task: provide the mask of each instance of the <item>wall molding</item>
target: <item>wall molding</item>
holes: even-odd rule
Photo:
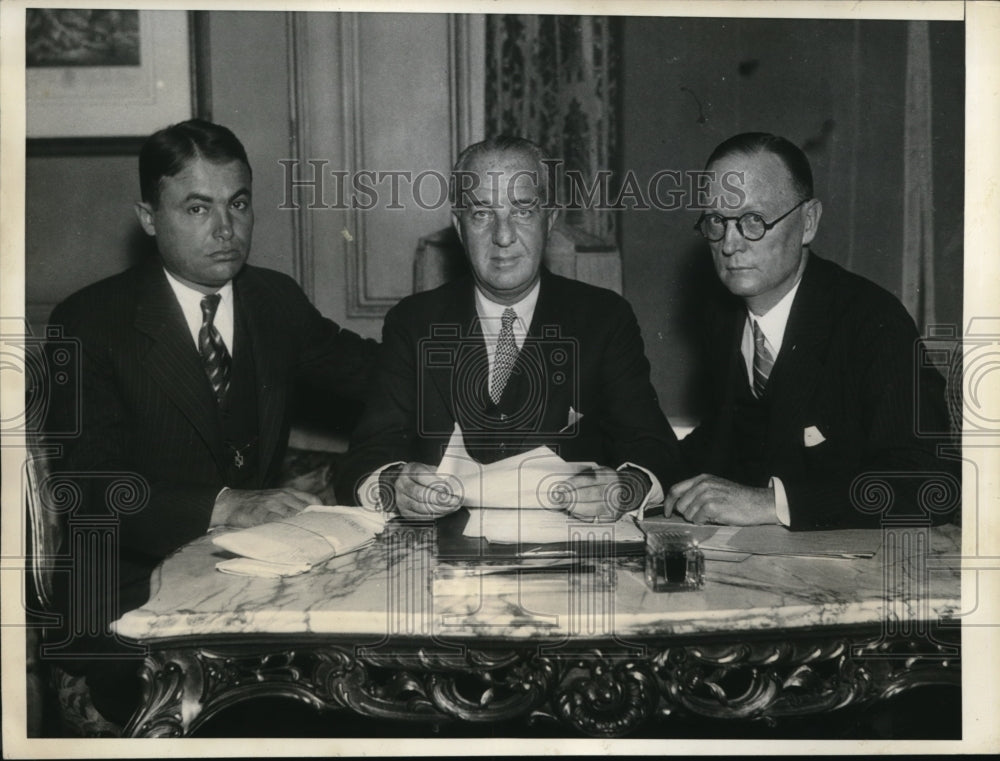
[[[289,107],[288,111],[290,144],[289,156],[301,164],[304,157],[304,148],[308,143],[311,126],[308,107],[309,91],[303,61],[309,62],[308,40],[305,30],[306,17],[301,13],[285,12],[285,26],[289,79]],[[303,205],[292,211],[292,268],[294,277],[310,300],[315,300],[315,283],[313,261],[313,237],[311,216]]]
[[[362,110],[363,90],[360,56],[360,25],[357,13],[342,13],[340,17],[340,46],[342,121],[343,156],[348,160],[343,168],[353,176],[356,171],[365,166],[364,131]],[[366,218],[360,211],[352,208],[348,212],[348,225],[340,239],[346,262],[347,311],[348,317],[382,317],[399,299],[392,297],[379,296],[369,291],[366,257],[367,247]]]
[[[372,268],[372,261],[385,272],[385,258],[368,261],[370,256],[398,256],[400,268],[411,269],[419,232],[404,241],[405,231],[388,239],[381,225],[386,216],[353,207],[338,197],[343,189],[350,195],[350,179],[344,184],[330,172],[345,172],[349,179],[362,170],[389,168],[381,147],[392,128],[378,89],[379,73],[364,70],[374,52],[366,35],[380,34],[378,25],[362,13],[290,14],[287,23],[290,78],[289,115],[293,145],[291,155],[298,163],[298,181],[314,179],[323,182],[324,208],[309,207],[309,188],[300,188],[294,219],[294,274],[314,302],[327,304],[348,319],[381,319],[400,298],[400,278],[384,283]],[[399,27],[399,43],[413,49],[412,74],[422,78],[423,88],[443,74],[439,99],[429,98],[426,107],[441,114],[440,144],[435,146],[433,133],[414,131],[415,153],[428,146],[435,167],[455,156],[462,147],[482,138],[484,129],[485,17],[462,14],[438,15],[439,40],[429,45],[420,31]],[[329,261],[319,261],[318,257],[336,256],[336,282],[325,285],[332,275]],[[338,289],[337,294],[316,292],[325,287]],[[393,114],[389,116],[405,123],[405,113]],[[323,164],[311,168],[307,162],[314,159]]]
[[[448,21],[450,80],[450,101],[452,109],[452,154],[455,159],[465,146],[485,138],[485,16],[481,14],[449,14]]]

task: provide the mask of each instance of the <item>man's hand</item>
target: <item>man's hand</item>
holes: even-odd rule
[[[641,475],[628,471],[619,471],[606,467],[599,466],[573,475],[566,479],[569,487],[566,491],[566,513],[575,518],[592,523],[615,522],[627,512],[639,506],[644,498],[648,489]],[[554,502],[554,507],[559,507],[558,502]]]
[[[291,516],[298,513],[307,506],[321,503],[320,499],[312,494],[294,489],[249,490],[227,489],[216,498],[211,520],[211,526],[226,526],[238,528],[245,528]]]
[[[412,519],[435,519],[456,511],[461,507],[460,487],[455,477],[443,477],[438,475],[434,467],[419,462],[410,462],[400,466],[386,469],[382,475],[381,484],[391,488],[392,498],[400,516]],[[384,505],[388,510],[390,505]]]
[[[692,523],[743,526],[779,523],[776,513],[774,492],[772,488],[758,488],[746,486],[718,477],[707,474],[702,474],[676,484],[668,491],[665,503],[665,515],[669,516],[674,510]]]

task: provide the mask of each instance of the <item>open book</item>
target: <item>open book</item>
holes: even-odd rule
[[[238,575],[263,576],[288,576],[307,572],[314,566],[335,557],[355,551],[372,542],[383,530],[386,519],[383,513],[356,507],[314,505],[293,516],[245,529],[221,533],[213,537],[213,544],[241,557],[221,561],[216,564],[217,570]]]

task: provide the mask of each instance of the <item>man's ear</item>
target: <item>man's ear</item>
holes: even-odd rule
[[[805,215],[802,245],[808,245],[813,239],[817,233],[822,213],[822,203],[817,199],[811,199],[805,206]]]
[[[458,214],[454,211],[452,211],[451,216],[452,224],[457,234],[460,241],[464,245],[464,241],[462,235],[462,230]]]
[[[142,201],[134,203],[134,209],[138,220],[145,233],[150,236],[156,236],[153,210],[151,204]]]

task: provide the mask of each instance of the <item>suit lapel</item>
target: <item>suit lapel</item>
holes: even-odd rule
[[[542,419],[532,421],[534,431],[559,431],[567,425],[570,401],[565,398],[575,383],[579,385],[583,380],[577,377],[572,362],[579,368],[581,357],[570,357],[566,366],[559,368],[552,366],[553,348],[567,336],[576,336],[576,326],[567,324],[568,309],[564,308],[558,289],[547,270],[542,269],[539,294],[528,333],[514,369],[515,386],[511,390],[522,406],[532,404],[527,395],[543,390],[545,396],[541,401]],[[532,370],[526,367],[527,362],[540,363],[541,378],[534,377],[535,383],[542,382],[535,388],[530,379],[538,373],[538,368]],[[553,384],[555,372],[563,373],[567,381],[561,384]],[[575,410],[585,415],[585,410]],[[559,391],[566,392],[560,396]]]
[[[144,271],[139,284],[139,295],[134,327],[152,339],[148,350],[140,360],[151,378],[174,403],[208,445],[220,468],[225,469],[220,457],[223,443],[218,408],[182,312],[161,268],[157,265],[151,265]]]
[[[819,263],[811,253],[811,259],[807,266],[800,286],[794,300],[780,351],[768,382],[768,394],[772,400],[769,429],[769,453],[774,454],[775,441],[798,441],[802,433],[788,430],[802,425],[801,412],[811,397],[823,368],[823,360],[833,325],[834,318],[830,293],[825,287]]]
[[[423,337],[431,340],[415,360],[418,365],[418,372],[430,377],[444,406],[452,420],[460,422],[461,418],[455,406],[456,394],[462,394],[463,407],[468,408],[479,404],[478,395],[486,393],[484,388],[473,387],[475,383],[488,377],[488,362],[482,330],[475,306],[474,284],[469,280],[461,287],[456,287],[455,293],[443,295],[441,303],[442,307],[436,319],[430,323],[434,335]],[[431,361],[430,351],[439,346],[451,356],[448,362],[436,363]]]
[[[234,306],[246,331],[249,345],[245,347],[236,346],[236,351],[248,350],[252,353],[256,383],[256,393],[260,446],[259,471],[262,477],[269,472],[270,464],[280,442],[287,401],[287,368],[285,358],[289,356],[288,350],[278,333],[270,329],[280,317],[270,314],[270,302],[257,286],[250,272],[245,269],[234,281]]]
[[[711,376],[720,379],[719,417],[717,430],[712,437],[712,448],[709,459],[715,468],[720,468],[730,460],[734,422],[735,400],[736,391],[740,384],[749,384],[741,347],[742,337],[746,319],[746,309],[742,306],[731,308],[727,300],[727,307],[715,338],[725,350],[714,352],[717,363]]]

